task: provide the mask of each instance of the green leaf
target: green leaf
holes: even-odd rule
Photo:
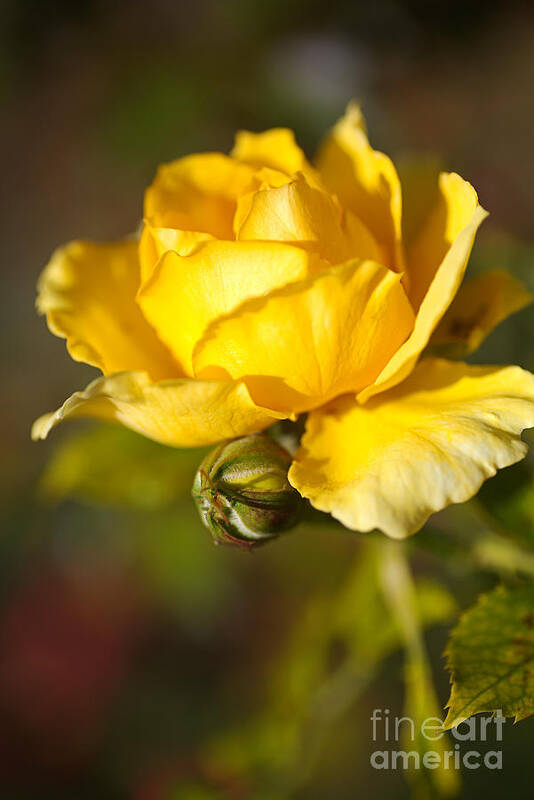
[[[433,683],[431,669],[424,643],[422,628],[425,621],[424,611],[429,603],[436,603],[436,618],[439,619],[452,610],[453,602],[439,584],[426,584],[426,601],[421,602],[409,565],[404,543],[388,541],[381,545],[380,571],[383,593],[400,638],[405,648],[405,681],[406,685],[405,714],[414,726],[403,730],[403,748],[408,751],[413,750],[419,754],[423,768],[411,768],[408,776],[412,784],[414,799],[425,800],[436,797],[451,797],[456,795],[460,788],[460,775],[455,771],[444,768],[442,762],[444,752],[448,750],[450,743],[447,736],[431,740],[424,735],[422,726],[426,719],[439,723],[441,719],[439,705]],[[438,767],[427,768],[425,760],[429,753],[438,753],[440,757]]]
[[[73,498],[93,504],[149,510],[169,507],[179,499],[189,494],[196,470],[206,451],[199,449],[180,450],[159,444],[119,426],[100,424],[83,429],[60,443],[53,453],[40,482],[39,493],[43,499],[57,502],[67,498]]]
[[[534,475],[525,462],[521,462],[502,471],[483,486],[479,496],[481,502],[503,528],[517,541],[529,547],[534,549]]]
[[[501,586],[490,593],[479,598],[478,602],[464,614],[452,634],[446,649],[447,667],[451,674],[452,689],[448,705],[449,711],[444,724],[445,729],[455,727],[472,715],[481,712],[494,712],[500,710],[504,716],[515,716],[515,722],[534,713],[534,585],[525,585],[510,589]]]
[[[235,580],[232,576],[236,563],[230,551],[218,552],[201,522],[193,502],[188,498],[171,509],[145,515],[134,513],[135,522],[131,522],[130,533],[134,539],[139,568],[150,586],[155,599],[163,602],[165,609],[177,617],[182,629],[204,635],[217,631],[237,600]]]
[[[371,537],[359,546],[356,561],[342,587],[330,594],[313,594],[302,611],[284,649],[268,670],[265,707],[259,710],[255,719],[215,743],[214,751],[222,763],[234,770],[259,775],[262,790],[275,775],[277,788],[284,786],[283,797],[292,797],[310,783],[319,764],[334,742],[342,720],[375,676],[381,661],[402,645],[403,637],[383,597],[379,574],[380,549],[375,541]],[[437,582],[425,579],[415,585],[413,601],[420,625],[425,627],[450,621],[456,614],[456,603],[449,591]],[[420,687],[419,676],[414,676],[414,699],[424,711],[423,719],[432,716],[437,706],[428,677]],[[443,795],[452,794],[456,786],[456,774],[436,777],[434,770],[432,779]]]
[[[422,769],[412,769],[409,775],[412,784],[414,796],[417,800],[437,797],[454,797],[460,789],[460,776],[458,772],[444,767],[444,752],[452,750],[450,738],[446,734],[441,738],[427,738],[423,732],[423,724],[429,720],[436,726],[442,718],[442,714],[434,686],[430,666],[425,659],[411,657],[408,653],[405,668],[406,693],[404,715],[412,721],[415,735],[412,740],[410,728],[405,727],[401,746],[407,751],[416,750],[421,757]],[[440,755],[439,767],[429,770],[424,767],[424,757],[429,751]]]
[[[385,602],[379,578],[379,565],[381,558],[381,541],[376,548],[373,542],[369,542],[367,547],[362,547],[361,555],[354,570],[350,574],[337,604],[337,632],[346,637],[349,647],[360,664],[372,666],[400,647],[403,641],[402,633]],[[418,621],[422,628],[426,628],[450,622],[457,614],[457,606],[454,598],[446,587],[432,579],[423,578],[415,583],[413,600]],[[358,613],[357,609],[365,609],[365,613]]]

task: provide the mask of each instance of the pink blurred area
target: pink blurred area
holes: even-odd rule
[[[98,591],[92,586],[73,581],[56,569],[45,567],[28,574],[14,590],[4,609],[0,625],[0,706],[4,722],[1,734],[3,758],[0,764],[0,780],[13,776],[13,771],[37,769],[52,773],[79,769],[94,757],[107,719],[110,705],[129,665],[133,642],[140,630],[139,612],[132,587],[124,583],[99,581]]]

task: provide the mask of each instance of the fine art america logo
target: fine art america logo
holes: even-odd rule
[[[482,767],[493,770],[502,770],[502,750],[498,749],[467,749],[467,744],[461,747],[460,742],[488,742],[488,728],[490,741],[502,742],[502,727],[506,720],[501,711],[486,717],[471,717],[456,728],[450,731],[452,749],[441,746],[437,749],[428,748],[408,749],[417,741],[423,739],[430,743],[439,741],[448,734],[443,728],[442,720],[437,717],[429,717],[418,726],[410,716],[390,717],[390,709],[374,709],[371,717],[372,729],[372,740],[376,743],[378,739],[386,744],[386,749],[376,749],[370,756],[370,763],[374,769],[457,769],[478,769]]]

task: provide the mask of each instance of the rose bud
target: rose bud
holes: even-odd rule
[[[303,504],[300,494],[289,484],[287,476],[291,460],[289,453],[265,434],[254,434],[235,439],[218,446],[206,456],[199,468],[194,481],[192,492],[202,520],[211,533],[216,544],[228,544],[247,549],[266,541],[295,526],[299,519]]]

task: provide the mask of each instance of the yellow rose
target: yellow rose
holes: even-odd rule
[[[65,338],[72,358],[97,366],[104,374],[33,425],[33,438],[44,438],[60,420],[77,417],[112,419],[158,441],[178,447],[203,445],[261,430],[277,420],[308,412],[306,431],[289,473],[291,484],[319,510],[330,512],[349,528],[365,531],[377,528],[396,538],[417,531],[432,512],[472,496],[488,476],[526,455],[520,432],[534,425],[534,376],[516,367],[483,367],[420,356],[426,347],[452,340],[472,350],[496,323],[531,300],[525,289],[505,273],[491,274],[463,288],[447,313],[460,286],[477,228],[486,216],[471,185],[454,173],[442,173],[433,180],[415,173],[406,184],[404,210],[399,179],[390,158],[370,148],[359,107],[351,105],[326,139],[313,168],[286,129],[274,129],[261,134],[239,133],[231,156],[215,153],[192,155],[161,167],[146,194],[143,235],[108,245],[76,241],[56,251],[40,278],[38,304],[52,332]]]

